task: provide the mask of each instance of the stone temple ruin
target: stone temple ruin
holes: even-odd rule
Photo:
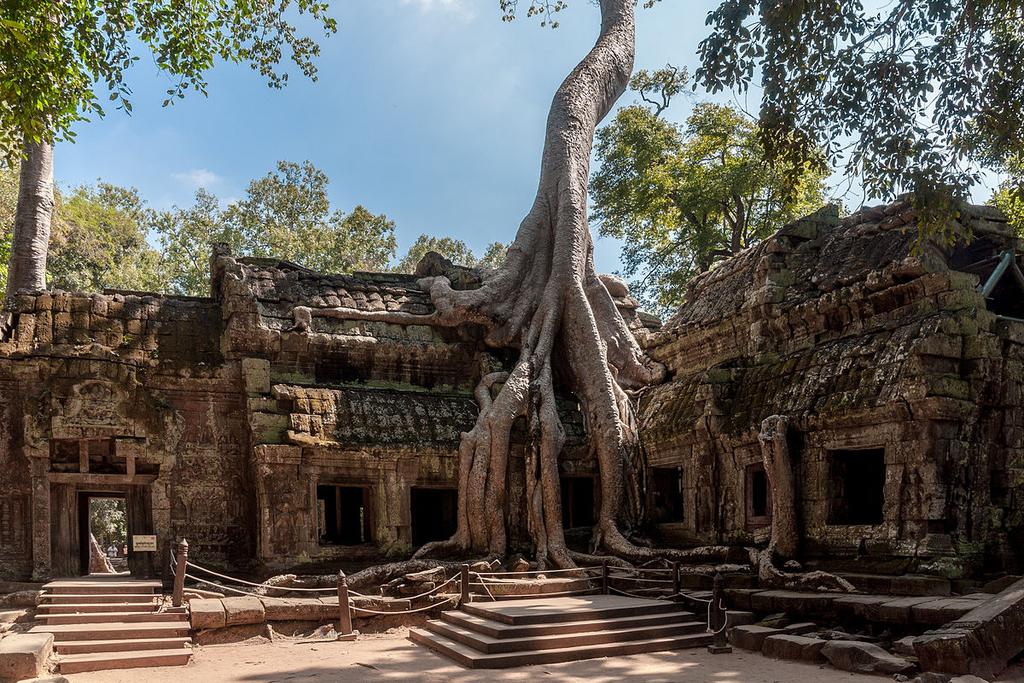
[[[154,535],[156,551],[127,550],[133,575],[169,579],[166,559],[176,538],[187,536],[193,557],[226,570],[267,572],[348,566],[406,557],[415,547],[450,536],[455,526],[459,434],[471,428],[478,409],[472,393],[481,376],[512,361],[484,345],[480,328],[400,324],[360,313],[431,313],[430,298],[416,286],[417,276],[445,274],[457,289],[476,286],[478,273],[429,256],[415,275],[379,274],[323,275],[281,260],[236,257],[215,247],[209,299],[119,291],[89,294],[54,291],[19,294],[0,354],[0,579],[23,580],[88,573],[88,500],[98,496],[125,499],[130,536]],[[662,547],[764,544],[781,506],[795,526],[801,564],[877,583],[910,574],[943,593],[968,593],[991,577],[1024,573],[1024,290],[1020,243],[998,213],[982,206],[964,209],[957,245],[915,248],[914,214],[904,202],[840,217],[832,207],[785,226],[777,234],[693,280],[683,306],[663,324],[641,312],[621,282],[608,277],[606,286],[647,352],[670,369],[668,381],[640,392],[637,409],[644,452],[645,534]],[[597,506],[596,465],[586,445],[584,420],[570,394],[559,399],[569,439],[561,457],[563,519],[571,542],[585,549]],[[786,449],[794,469],[793,495],[780,500],[765,471],[766,420],[783,428],[772,447]],[[529,555],[522,514],[508,517],[510,546]],[[523,507],[522,464],[510,468],[510,510]],[[527,434],[519,429],[511,457],[522,459]],[[361,312],[340,317],[339,306]]]

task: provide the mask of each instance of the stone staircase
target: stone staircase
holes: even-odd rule
[[[427,647],[469,668],[503,668],[697,647],[712,643],[704,619],[671,602],[606,595],[506,600],[465,604],[460,611],[442,612],[440,620],[427,621],[425,629],[410,629],[409,640]]]
[[[101,670],[183,665],[187,664],[191,656],[190,628],[185,608],[162,609],[161,585],[159,581],[140,581],[117,575],[110,577],[96,575],[75,579],[56,580],[45,585],[36,618],[44,623],[33,627],[30,632],[53,633],[58,672],[64,674]]]

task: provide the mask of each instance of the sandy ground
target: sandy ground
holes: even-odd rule
[[[296,640],[197,647],[192,661],[188,666],[85,673],[67,676],[74,683],[139,683],[276,682],[303,683],[307,682],[430,681],[450,683],[469,681],[591,681],[597,683],[610,683],[614,681],[746,683],[820,683],[824,681],[841,681],[845,683],[881,683],[892,678],[851,674],[827,667],[774,660],[740,650],[728,655],[713,655],[699,649],[599,659],[505,670],[467,670],[405,639],[404,629],[393,633],[368,635],[355,642],[313,642]]]

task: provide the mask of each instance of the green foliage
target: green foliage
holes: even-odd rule
[[[489,245],[481,257],[477,258],[470,248],[464,241],[449,237],[437,237],[425,234],[421,234],[408,250],[406,254],[394,268],[394,272],[405,273],[414,273],[418,263],[429,250],[439,253],[457,265],[493,269],[501,265],[507,251],[507,246],[497,242]]]
[[[73,138],[72,124],[103,113],[102,98],[131,113],[131,90],[126,81],[127,72],[143,55],[169,78],[165,106],[191,90],[206,94],[206,74],[216,60],[247,64],[262,75],[271,87],[283,87],[289,74],[278,67],[287,50],[290,59],[306,77],[317,77],[313,60],[319,53],[319,45],[291,22],[296,15],[308,16],[307,24],[330,34],[336,31],[336,21],[327,15],[328,4],[320,0],[263,0],[254,3],[229,0],[80,0],[72,2],[41,2],[37,0],[7,0],[0,18],[0,154],[10,159],[20,151],[23,138],[55,140]]]
[[[98,291],[108,287],[151,291],[162,289],[164,283],[159,271],[159,255],[146,242],[149,213],[136,190],[99,182],[95,187],[84,186],[74,189],[67,197],[55,190],[55,210],[52,222],[49,253],[47,261],[47,287],[76,291]],[[18,172],[6,167],[0,174],[0,286],[5,283],[12,238],[18,190]]]
[[[125,188],[106,183],[99,183],[94,187],[79,187],[61,200],[57,218],[52,225],[47,270],[48,287],[78,291],[97,291],[107,288],[158,291],[165,287],[159,272],[159,255],[147,242],[145,233],[150,214],[135,188]]]
[[[976,166],[998,167],[1024,146],[1024,5],[1003,0],[897,0],[870,11],[860,2],[757,3],[752,0],[725,0],[707,18],[712,32],[700,45],[699,81],[713,93],[728,87],[743,92],[759,77],[762,94],[760,133],[768,158],[784,162],[793,171],[816,161],[821,149],[828,164],[845,163],[848,174],[860,176],[868,196],[888,198],[907,192],[914,193],[925,233],[946,232],[956,207],[980,177]]]
[[[329,180],[326,174],[307,161],[300,164],[280,161],[277,170],[251,182],[244,197],[222,210],[216,197],[204,190],[198,191],[193,206],[157,213],[152,222],[163,252],[162,269],[172,291],[183,294],[208,295],[210,243],[225,242],[236,255],[281,258],[320,272],[350,272],[354,270],[385,270],[395,251],[394,223],[382,214],[376,215],[360,205],[347,213],[331,208],[327,192]]]
[[[125,500],[120,498],[95,497],[89,500],[89,517],[90,531],[97,541],[101,549],[106,553],[107,548],[112,545],[120,549],[127,541],[127,521]]]
[[[998,208],[1007,216],[1009,223],[1021,238],[1024,238],[1024,156],[1015,155],[1005,166],[1006,180],[997,188],[989,202]]]
[[[652,103],[655,111],[641,105],[621,108],[612,122],[598,130],[596,148],[599,165],[589,185],[600,233],[625,240],[623,259],[625,275],[631,280],[632,292],[648,306],[664,312],[680,305],[687,281],[719,260],[732,255],[770,235],[784,223],[818,208],[823,200],[823,173],[808,164],[795,171],[768,163],[754,123],[732,107],[706,103],[696,105],[685,126],[678,126],[655,115],[666,107],[671,95]],[[638,73],[632,84],[663,93],[660,85],[673,71],[663,70],[654,74]],[[796,176],[796,192],[786,192],[786,186]]]

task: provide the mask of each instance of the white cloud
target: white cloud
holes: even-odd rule
[[[174,179],[194,189],[203,188],[209,188],[222,182],[223,178],[217,174],[205,168],[199,168],[173,174]]]
[[[473,13],[470,4],[470,0],[401,0],[402,5],[418,7],[421,12],[443,11],[469,18]]]

